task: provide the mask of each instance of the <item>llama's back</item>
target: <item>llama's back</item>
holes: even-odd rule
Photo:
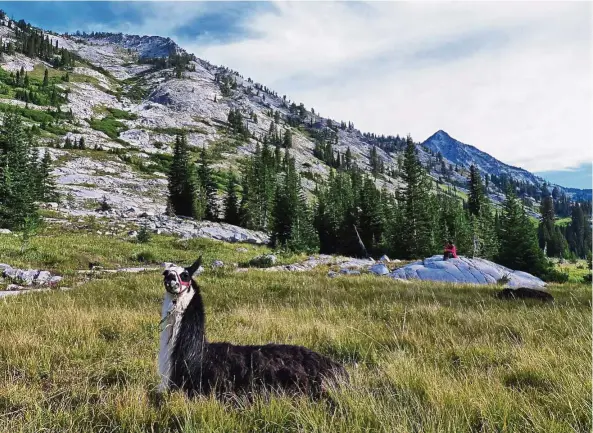
[[[344,367],[325,356],[301,346],[271,344],[259,346],[237,346],[227,343],[209,343],[204,348],[202,363],[185,370],[184,381],[181,387],[187,391],[206,394],[212,391],[219,393],[250,393],[254,391],[281,391],[291,394],[303,393],[316,397],[320,396],[330,383],[334,383],[341,378],[348,379]]]

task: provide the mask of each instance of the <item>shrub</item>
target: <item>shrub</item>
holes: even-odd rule
[[[146,243],[150,242],[152,236],[146,225],[147,224],[143,224],[139,230],[137,236],[137,242],[142,243]]]
[[[145,251],[141,251],[137,253],[132,256],[132,259],[138,262],[145,263],[152,263],[156,262],[156,258],[154,254],[150,251],[146,250]]]
[[[107,202],[107,200],[106,196],[103,196],[102,200],[100,203],[100,205],[99,210],[104,212],[112,210],[112,206]]]
[[[563,272],[556,269],[551,268],[545,272],[542,276],[542,279],[547,282],[561,283],[565,283],[568,282],[569,278],[569,274],[567,272]]]

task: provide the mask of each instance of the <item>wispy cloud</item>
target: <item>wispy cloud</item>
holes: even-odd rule
[[[591,54],[592,43],[591,4],[587,2],[543,2],[382,2],[360,3],[343,2],[201,3],[178,2],[160,3],[100,3],[108,12],[84,20],[85,28],[171,36],[191,52],[214,63],[225,65],[333,118],[353,121],[362,130],[390,134],[410,132],[415,139],[422,140],[441,128],[458,139],[474,145],[508,163],[539,171],[572,167],[593,159],[591,120],[593,116],[591,78],[593,74]]]

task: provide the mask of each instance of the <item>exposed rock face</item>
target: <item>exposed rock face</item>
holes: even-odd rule
[[[487,260],[478,258],[472,259],[461,257],[444,261],[440,255],[409,264],[398,269],[390,274],[391,278],[404,279],[416,279],[426,281],[435,281],[464,284],[501,284],[511,288],[523,287],[543,290],[546,284],[540,279],[525,272],[515,271]]]

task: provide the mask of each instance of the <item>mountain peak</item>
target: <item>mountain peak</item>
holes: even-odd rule
[[[452,141],[456,141],[454,142],[458,141],[454,139],[445,131],[443,130],[439,130],[436,132],[426,140],[427,142],[433,140],[442,141],[440,142],[447,141],[445,142]]]

